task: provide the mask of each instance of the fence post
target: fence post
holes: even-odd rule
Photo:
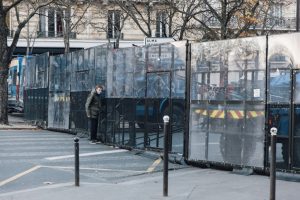
[[[169,116],[165,115],[163,118],[164,124],[164,158],[163,175],[163,196],[168,196],[168,159],[169,141]]]
[[[271,137],[271,153],[270,170],[270,200],[275,200],[276,198],[276,144],[277,128],[273,127],[270,129]]]
[[[80,138],[76,137],[74,139],[74,149],[75,157],[74,155],[75,161],[75,186],[79,186],[79,139]]]

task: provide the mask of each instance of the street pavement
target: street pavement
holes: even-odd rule
[[[262,200],[269,199],[269,177],[258,175],[245,176],[226,171],[196,168],[191,166],[169,163],[169,188],[168,197],[163,197],[163,162],[159,153],[135,150],[131,151],[101,144],[89,144],[88,138],[80,138],[80,187],[74,187],[74,135],[35,129],[20,130],[14,129],[0,129],[0,200],[80,200],[85,199],[90,200],[103,199],[107,200],[124,199],[136,200],[153,199],[198,199],[210,200],[221,199]],[[277,180],[277,188],[276,199],[291,200],[298,200],[300,196],[300,182]]]
[[[30,130],[37,129],[37,127],[28,122],[24,121],[23,114],[24,113],[10,113],[8,117],[9,124],[7,125],[0,124],[0,130]]]

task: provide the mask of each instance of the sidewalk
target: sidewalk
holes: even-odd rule
[[[249,200],[269,200],[270,181],[268,176],[253,175],[249,176],[235,174],[231,172],[211,169],[207,169],[195,168],[191,166],[187,166],[186,168],[169,171],[169,197],[163,197],[163,174],[161,171],[152,173],[148,173],[141,175],[135,175],[123,177],[109,181],[105,181],[105,179],[100,179],[96,182],[92,182],[88,179],[84,179],[81,175],[82,180],[86,180],[80,183],[80,187],[75,187],[73,182],[61,182],[58,184],[52,184],[30,189],[0,194],[0,200],[80,200],[84,199],[91,200],[118,200],[122,199],[127,200],[155,200],[159,199],[186,200],[186,199],[193,200]],[[276,184],[277,190],[277,194],[276,199],[281,200],[298,200],[300,196],[300,182],[277,180]],[[28,124],[21,118],[17,116],[10,116],[11,124],[9,129],[21,129],[21,127],[26,127],[32,129],[37,128]],[[120,159],[115,159],[116,163],[123,167],[126,164]],[[154,157],[158,155],[147,151],[147,155]],[[23,178],[29,178],[23,180],[30,180],[30,176],[26,174]],[[69,176],[73,177],[72,170]],[[4,157],[8,155],[5,151]],[[21,182],[21,184],[26,184],[26,182]],[[107,168],[105,165],[101,167]],[[69,178],[67,181],[73,180]],[[81,172],[83,175],[83,168]]]
[[[14,130],[31,129],[37,129],[37,127],[32,125],[25,121],[23,116],[21,115],[23,114],[15,113],[14,114],[10,114],[8,115],[9,125],[6,125],[0,124],[0,130]]]
[[[188,199],[193,200],[197,200],[201,199],[206,200],[265,200],[269,199],[269,177],[255,175],[247,176],[234,174],[230,172],[210,169],[201,169],[192,167],[173,171],[169,171],[169,197],[163,197],[162,172],[154,173],[132,178],[126,181],[111,183],[81,183],[80,187],[75,187],[73,183],[68,183],[55,185],[51,185],[34,189],[4,194],[0,194],[0,200],[6,200],[10,199],[19,200],[80,200],[84,199],[93,200],[118,200],[122,199],[127,200],[143,200],[162,199],[183,200]],[[300,195],[300,183],[277,180],[277,200],[298,200]]]

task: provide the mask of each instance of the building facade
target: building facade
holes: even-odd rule
[[[39,9],[22,31],[16,50],[16,54],[24,54],[26,50],[32,53],[41,53],[47,51],[54,54],[63,53],[64,45],[64,36],[68,31],[71,50],[91,47],[107,43],[118,43],[117,47],[141,46],[145,44],[145,38],[153,37],[158,38],[174,38],[174,40],[179,40],[184,39],[201,41],[201,39],[205,34],[199,26],[199,22],[192,17],[188,21],[183,35],[179,37],[180,28],[182,28],[186,18],[182,17],[184,9],[179,12],[179,7],[183,5],[178,3],[178,7],[167,6],[165,1],[150,0],[122,1],[111,1],[107,0],[101,1],[89,1],[77,0],[70,4],[50,5]],[[292,1],[279,1],[269,6],[263,19],[259,19],[255,25],[250,26],[250,29],[255,30],[253,34],[257,34],[257,30],[264,30],[260,32],[265,35],[265,30],[274,32],[284,32],[295,31],[296,23],[296,0]],[[7,42],[10,44],[16,28],[18,24],[18,18],[26,17],[31,11],[32,7],[25,3],[17,10],[12,8],[6,20],[10,30],[10,36]],[[202,21],[206,17],[206,25],[214,29],[220,29],[220,21],[208,11],[200,13]],[[233,29],[240,29],[233,19]],[[215,2],[215,10],[218,11],[218,6]]]

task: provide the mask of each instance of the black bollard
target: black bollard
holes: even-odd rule
[[[164,158],[163,175],[163,196],[168,196],[168,158],[169,140],[169,115],[168,117],[167,115],[163,117],[164,125]]]
[[[276,142],[277,128],[273,127],[272,127],[270,131],[271,135],[271,153],[270,170],[270,200],[275,200],[276,198]]]
[[[76,137],[74,139],[74,145],[75,161],[75,186],[79,186],[79,139],[80,138]]]

